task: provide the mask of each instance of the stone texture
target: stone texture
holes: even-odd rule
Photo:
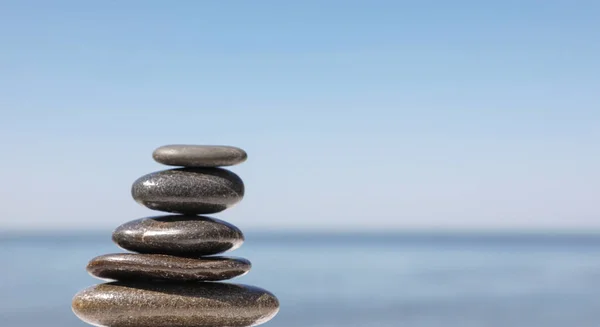
[[[241,246],[244,241],[243,233],[237,227],[224,221],[212,218],[199,216],[169,215],[144,218],[128,222],[118,227],[113,233],[112,237],[114,242],[122,248],[128,250],[140,253],[152,253],[185,256],[197,256],[217,254],[237,249]]]
[[[234,173],[224,169],[214,168],[181,168],[156,172],[143,176],[134,182],[132,186],[132,196],[139,203],[151,209],[168,212],[187,214],[207,214],[220,212],[236,204],[244,197],[244,185],[242,180]]]
[[[251,268],[251,264],[248,260],[240,258],[220,257],[187,258],[158,254],[142,254],[120,253],[103,255],[92,259],[87,266],[87,271],[92,275],[98,278],[123,281],[128,280],[161,280],[184,281],[216,281],[229,279],[246,274]]]
[[[168,145],[157,148],[153,153],[154,160],[165,165],[189,167],[209,167],[232,166],[244,162],[247,158],[247,153],[243,150],[235,147],[227,146],[190,145],[189,145]]]
[[[243,285],[214,282],[188,283],[170,283],[115,282],[93,286],[76,294],[72,303],[73,312],[82,320],[95,326],[127,327],[232,327],[255,326],[266,322],[276,315],[279,309],[279,302],[273,294],[261,288]]]

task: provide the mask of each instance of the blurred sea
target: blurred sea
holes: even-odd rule
[[[277,295],[281,302],[281,311],[266,327],[348,327],[352,326],[399,327],[600,327],[600,236],[509,234],[260,234],[246,233],[246,243],[230,255],[246,257],[253,262],[252,272],[233,281],[263,287]],[[0,235],[0,327],[66,327],[87,326],[71,313],[70,302],[75,292],[99,282],[85,272],[86,262],[96,255],[122,251],[112,244],[109,231],[97,234],[75,235]]]

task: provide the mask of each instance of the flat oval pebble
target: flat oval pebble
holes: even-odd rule
[[[132,196],[139,203],[151,209],[168,212],[187,214],[207,214],[220,212],[238,203],[244,196],[244,185],[242,180],[234,173],[224,169],[214,168],[181,168],[156,172],[143,176],[134,182],[132,186]]]
[[[190,145],[168,145],[157,148],[153,153],[154,160],[165,165],[189,167],[209,167],[232,166],[244,162],[247,158],[247,153],[243,150],[239,148],[228,146],[191,145]]]
[[[244,235],[237,227],[224,221],[212,218],[200,216],[168,215],[144,218],[128,222],[118,227],[112,234],[113,241],[122,248],[128,250],[140,253],[150,253],[186,256],[199,256],[217,254],[237,249],[244,243]]]
[[[92,275],[101,279],[120,280],[161,280],[184,281],[214,281],[225,280],[244,275],[251,269],[251,264],[247,259],[227,257],[205,257],[196,259],[157,254],[141,254],[119,253],[99,256],[91,260],[87,267],[87,271]]]
[[[94,286],[79,292],[72,301],[73,312],[83,321],[96,326],[125,327],[238,327],[255,326],[266,322],[276,315],[279,309],[279,302],[273,294],[261,288],[245,285],[213,282],[191,283],[170,283],[114,282]]]

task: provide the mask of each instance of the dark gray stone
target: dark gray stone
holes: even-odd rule
[[[190,145],[168,145],[157,148],[153,153],[154,160],[165,165],[189,167],[209,167],[232,166],[244,162],[247,158],[247,153],[243,150],[239,148],[228,146],[191,145]]]
[[[144,176],[135,181],[132,186],[132,196],[139,203],[151,209],[168,212],[187,214],[207,214],[220,212],[236,204],[244,197],[244,185],[242,180],[234,173],[224,169],[216,168],[181,168],[156,172]]]
[[[97,326],[126,327],[234,327],[255,326],[266,322],[276,315],[279,309],[279,302],[273,294],[261,288],[246,285],[212,282],[188,283],[170,283],[114,282],[94,286],[79,292],[72,301],[73,312],[83,321]]]
[[[217,254],[237,249],[241,246],[244,241],[243,233],[237,227],[224,221],[212,218],[200,216],[170,215],[144,218],[128,222],[118,227],[112,234],[113,241],[122,248],[128,250],[140,253],[151,253],[187,256],[199,256]]]
[[[220,257],[187,258],[158,254],[142,254],[120,253],[103,255],[92,259],[87,266],[87,271],[92,275],[98,278],[123,281],[128,280],[161,280],[184,281],[216,281],[229,279],[246,274],[251,268],[251,264],[248,260],[240,258]]]

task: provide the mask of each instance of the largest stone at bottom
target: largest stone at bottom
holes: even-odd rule
[[[72,303],[73,312],[82,320],[95,326],[127,327],[232,327],[255,326],[266,322],[276,315],[279,309],[279,302],[273,294],[258,287],[236,284],[212,282],[190,283],[166,283],[114,282],[93,286],[76,294]]]

